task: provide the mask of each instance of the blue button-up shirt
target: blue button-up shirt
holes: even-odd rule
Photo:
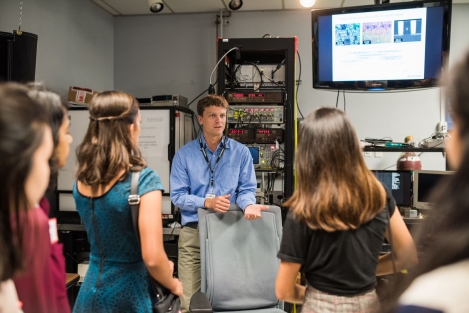
[[[225,136],[213,154],[208,147],[202,134],[202,142],[214,173],[213,179],[214,183],[212,193],[210,183],[212,176],[200,147],[199,139],[193,140],[178,150],[173,160],[170,177],[170,197],[174,205],[180,208],[183,226],[190,222],[198,221],[197,210],[204,207],[205,198],[209,192],[217,196],[230,195],[229,201],[236,204],[242,209],[251,204],[255,204],[255,194],[257,183],[252,158],[248,148],[234,140],[227,138],[225,151],[215,167],[217,159],[223,148]]]

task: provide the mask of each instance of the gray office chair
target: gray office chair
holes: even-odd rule
[[[191,312],[224,312],[283,313],[283,303],[278,300],[275,293],[275,282],[280,262],[276,255],[279,249],[282,232],[281,211],[278,206],[269,206],[269,210],[262,212],[262,218],[250,221],[245,218],[243,212],[236,205],[232,205],[226,213],[218,213],[211,210],[198,209],[200,241],[201,265],[201,293],[197,293],[192,297],[190,307]],[[199,304],[204,303],[211,303],[211,309]]]

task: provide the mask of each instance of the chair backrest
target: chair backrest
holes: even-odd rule
[[[213,311],[242,310],[277,307],[278,303],[275,292],[275,282],[280,261],[277,257],[282,233],[281,210],[276,206],[269,206],[269,210],[262,212],[262,218],[250,221],[246,219],[242,210],[235,205],[231,205],[229,210],[225,213],[218,213],[211,210],[202,209],[198,210],[201,253],[201,289],[207,296],[212,304]]]

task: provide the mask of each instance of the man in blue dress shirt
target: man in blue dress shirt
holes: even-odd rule
[[[209,208],[222,213],[227,211],[231,203],[236,203],[244,212],[247,219],[252,220],[260,218],[262,210],[268,210],[267,206],[256,204],[255,195],[257,184],[252,157],[247,147],[223,135],[226,123],[226,116],[228,108],[228,103],[222,96],[208,95],[200,100],[197,106],[198,120],[203,129],[203,134],[198,138],[188,143],[177,152],[173,160],[170,178],[170,196],[172,201],[180,210],[182,218],[182,228],[179,238],[178,273],[184,288],[184,293],[181,303],[183,313],[188,312],[190,299],[195,292],[200,291],[201,282],[200,259],[200,249],[197,208]]]

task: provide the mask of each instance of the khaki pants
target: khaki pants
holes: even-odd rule
[[[179,246],[178,257],[178,277],[183,285],[183,296],[181,300],[181,305],[182,313],[188,313],[189,311],[190,300],[193,294],[201,290],[201,276],[200,253],[200,248],[199,233],[198,229],[194,229],[189,227],[183,227],[180,233],[178,245]]]

